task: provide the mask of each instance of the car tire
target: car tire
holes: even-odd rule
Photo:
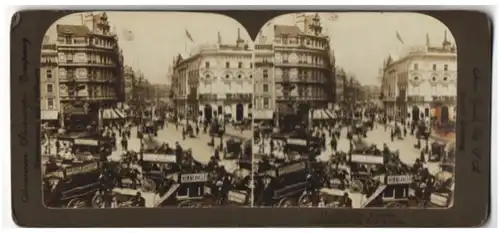
[[[353,180],[351,183],[350,190],[355,193],[358,193],[362,191],[364,186],[362,181],[360,180]]]
[[[67,203],[66,208],[83,208],[87,207],[87,205],[86,201],[80,198],[75,198],[73,199],[72,199]]]
[[[156,190],[156,184],[153,180],[148,178],[144,178],[141,184],[141,187],[142,191],[147,192],[155,192]]]
[[[97,194],[92,198],[91,203],[92,207],[95,208],[103,208],[104,206],[104,199],[103,195],[99,194]]]
[[[293,207],[295,203],[292,198],[285,197],[281,199],[280,200],[277,205],[277,207],[282,208],[284,208]]]

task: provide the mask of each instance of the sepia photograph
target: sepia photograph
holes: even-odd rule
[[[253,43],[245,30],[237,21],[222,15],[203,13],[148,12],[89,12],[68,15],[56,21],[47,31],[42,47],[40,78],[42,181],[44,205],[49,208],[89,208],[172,207],[251,206],[252,135],[253,91]]]
[[[452,33],[437,19],[417,13],[330,13],[314,12],[285,14],[268,21],[253,41],[240,23],[226,16],[209,13],[165,12],[113,12],[73,13],[56,21],[47,31],[42,46],[40,74],[40,128],[43,200],[47,208],[197,208],[218,206],[237,207],[392,208],[448,208],[453,205],[455,154],[455,133],[457,86],[457,49]]]
[[[385,208],[450,208],[453,204],[455,153],[455,124],[457,89],[457,51],[453,36],[445,25],[430,16],[414,13],[317,13],[310,12],[283,15],[273,19],[263,26],[255,42],[255,66],[253,128],[253,173],[254,177],[253,204],[257,207]]]

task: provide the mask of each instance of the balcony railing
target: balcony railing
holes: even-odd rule
[[[456,97],[454,96],[433,96],[432,99],[432,101],[438,101],[447,102],[451,102],[456,101]]]
[[[116,67],[117,65],[113,63],[103,63],[95,61],[91,61],[91,60],[80,62],[76,62],[72,60],[67,60],[65,61],[60,61],[58,64],[58,65],[63,66],[84,66],[103,67]]]
[[[407,101],[418,102],[422,102],[426,99],[425,98],[424,96],[415,96],[411,95],[406,97]]]

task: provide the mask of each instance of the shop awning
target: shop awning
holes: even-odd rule
[[[313,113],[312,118],[315,120],[326,120],[331,118],[329,117],[324,109],[316,109],[312,111],[314,112]]]
[[[336,112],[335,114],[334,110],[330,109],[326,109],[328,110],[325,110],[325,113],[329,119],[335,119],[336,117]]]
[[[104,109],[102,115],[102,119],[121,119],[125,118],[125,113],[118,109],[114,108],[110,108],[108,109]]]
[[[57,120],[58,118],[58,111],[56,110],[41,110],[41,116],[40,114],[41,120]]]
[[[64,109],[64,113],[67,115],[86,115],[87,113],[86,109],[83,107],[76,107],[72,106]]]
[[[272,120],[273,118],[273,114],[274,114],[273,110],[254,110],[252,113],[254,121],[255,120]]]

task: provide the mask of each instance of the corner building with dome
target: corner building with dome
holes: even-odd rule
[[[211,122],[213,118],[226,119],[235,122],[242,122],[243,120],[251,118],[253,85],[253,72],[252,51],[247,42],[240,38],[240,32],[238,29],[238,36],[236,44],[224,44],[220,42],[220,34],[218,44],[202,45],[188,57],[183,58],[179,53],[174,62],[172,81],[172,88],[175,107],[175,111],[181,115],[186,116],[190,119],[199,121],[204,120]]]

